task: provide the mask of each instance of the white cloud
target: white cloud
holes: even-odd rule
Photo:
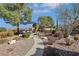
[[[53,7],[54,8],[60,5],[60,3],[44,3],[39,6],[39,3],[34,3],[33,6],[36,7]]]
[[[49,12],[54,9],[58,7],[59,6],[61,5],[58,3],[46,3],[39,5],[39,2],[38,4],[34,3],[36,4],[32,4],[34,5],[32,6],[37,8],[33,9],[33,12],[36,13],[45,13]]]
[[[50,8],[48,9],[53,9],[61,5],[60,3],[46,3],[45,5],[44,3],[44,8],[46,6]]]
[[[32,12],[37,13],[44,13],[51,12],[47,9],[38,9],[40,10],[35,10]]]

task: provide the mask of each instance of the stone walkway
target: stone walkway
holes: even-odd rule
[[[44,51],[44,46],[43,42],[39,37],[38,35],[33,35],[32,33],[31,37],[33,37],[33,39],[35,42],[33,46],[26,55],[27,56],[42,56]]]

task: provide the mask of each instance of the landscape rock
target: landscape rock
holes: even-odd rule
[[[16,43],[16,40],[12,40],[8,42],[8,44],[12,44]]]
[[[72,36],[69,35],[65,40],[66,43],[70,45],[70,44],[74,43],[74,38],[73,40]]]
[[[22,34],[19,34],[20,37],[22,37]]]

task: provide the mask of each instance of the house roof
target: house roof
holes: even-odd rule
[[[44,28],[44,30],[55,30],[55,28]]]

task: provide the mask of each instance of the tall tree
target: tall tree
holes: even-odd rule
[[[39,22],[39,26],[42,27],[49,27],[54,25],[54,23],[53,19],[49,16],[41,16],[41,18],[40,16],[38,20]]]
[[[19,35],[19,25],[21,24],[25,24],[25,22],[31,21],[32,13],[32,8],[31,10],[28,6],[27,8],[27,4],[19,3],[13,3],[9,4],[0,4],[0,12],[1,18],[4,18],[5,22],[8,23],[12,24],[13,25],[17,26],[17,32]]]
[[[73,26],[73,22],[76,20],[78,20],[79,14],[79,4],[70,4],[69,3],[70,7],[66,7],[65,3],[64,5],[63,3],[57,11],[59,10],[58,14],[60,15],[58,16],[60,20],[64,21],[63,22],[64,27],[63,25],[64,29],[68,35],[72,32]]]

